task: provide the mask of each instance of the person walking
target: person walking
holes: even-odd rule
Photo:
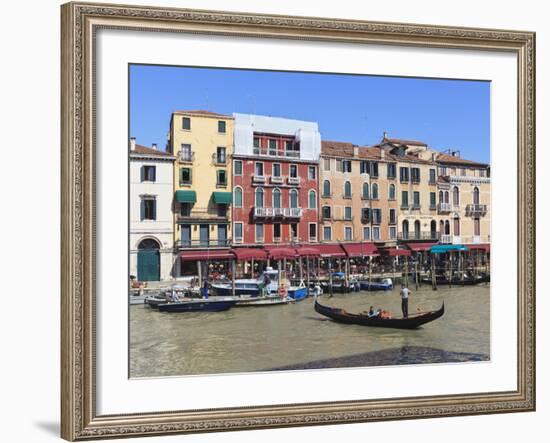
[[[411,292],[405,284],[402,284],[400,293],[402,301],[402,309],[403,317],[406,318],[408,317],[408,302],[409,296]]]

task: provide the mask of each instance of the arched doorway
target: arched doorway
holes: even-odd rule
[[[160,246],[156,240],[152,239],[143,239],[138,246],[137,269],[137,279],[140,281],[160,281]]]

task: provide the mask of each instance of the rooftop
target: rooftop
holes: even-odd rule
[[[226,118],[230,119],[234,118],[230,115],[229,115],[218,113],[213,112],[205,110],[177,110],[172,112],[174,113],[172,114],[185,115],[189,115],[220,118]]]

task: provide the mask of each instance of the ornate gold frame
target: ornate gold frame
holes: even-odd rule
[[[62,83],[62,211],[62,277],[62,343],[61,436],[69,440],[200,432],[359,422],[394,419],[451,416],[535,410],[535,33],[526,32],[312,18],[102,4],[70,3],[62,6],[62,57],[61,61]],[[518,63],[518,369],[517,391],[460,395],[271,406],[100,416],[95,413],[94,334],[95,257],[94,128],[94,34],[97,28],[200,33],[342,42],[375,43],[451,48],[468,48],[511,52],[517,55]]]

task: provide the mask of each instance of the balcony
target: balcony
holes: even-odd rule
[[[284,182],[284,177],[280,176],[271,176],[270,181],[274,184],[283,184]]]
[[[227,157],[226,155],[222,155],[215,153],[212,156],[212,165],[217,166],[226,166],[227,164]]]
[[[413,204],[411,209],[414,210],[419,210],[421,209],[421,205],[419,203],[415,203]]]
[[[262,184],[266,182],[266,176],[262,175],[254,175],[252,179],[253,183],[262,183]]]
[[[177,215],[177,221],[182,222],[188,222],[199,223],[200,221],[211,222],[209,221],[222,222],[228,222],[228,215],[229,211],[226,206],[221,204],[217,207],[207,208],[193,208],[187,212],[181,213],[180,211]]]
[[[278,157],[295,158],[300,158],[300,151],[287,151],[270,148],[265,148],[253,147],[253,155],[262,156]]]
[[[437,241],[439,238],[439,234],[436,232],[430,232],[422,231],[420,232],[399,232],[397,236],[398,240],[405,240],[409,241],[416,240],[426,240]]]
[[[291,185],[295,185],[299,186],[301,181],[300,177],[288,177],[288,184]]]
[[[302,208],[285,208],[263,207],[254,207],[254,218],[284,218],[288,219],[293,218],[298,218],[302,217],[303,212]]]
[[[225,248],[231,246],[231,241],[227,239],[223,240],[214,240],[207,239],[203,240],[179,240],[175,242],[175,246],[179,249],[196,248]]]
[[[466,239],[466,238],[459,235],[446,234],[442,234],[441,236],[440,234],[439,242],[442,244],[463,244]]]
[[[446,203],[440,202],[437,207],[438,211],[438,213],[446,213],[451,212],[453,208],[451,203]]]
[[[482,204],[470,204],[466,205],[466,216],[482,216],[486,215],[488,207],[488,205]]]
[[[194,161],[195,157],[195,152],[193,151],[181,151],[181,149],[178,153],[177,158],[178,162],[183,163],[191,163]]]

